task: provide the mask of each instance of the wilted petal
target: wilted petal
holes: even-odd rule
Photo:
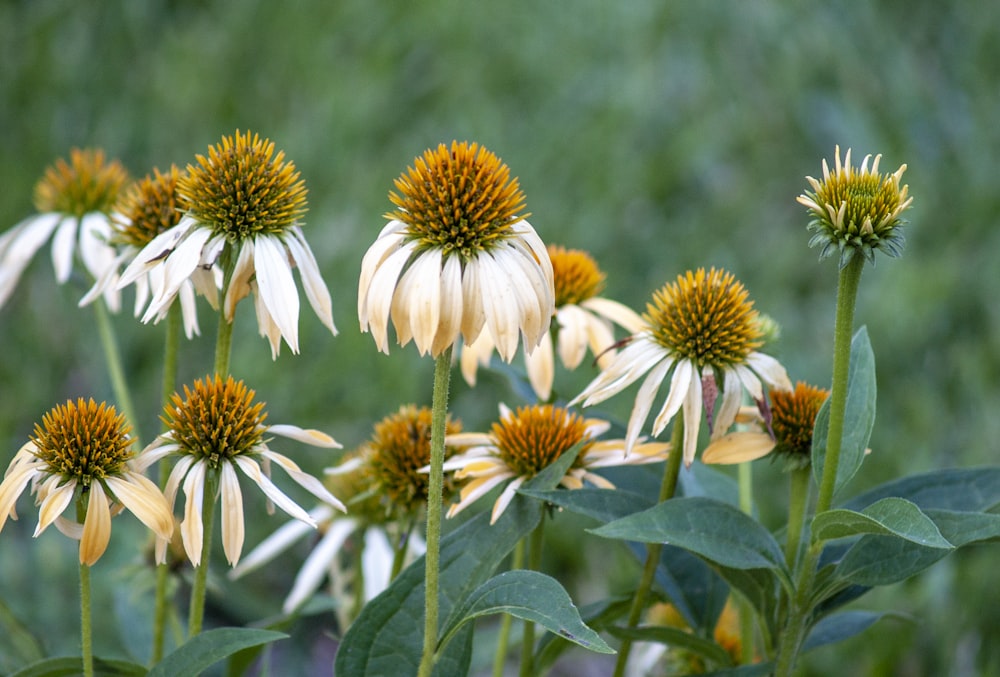
[[[89,488],[89,498],[80,546],[79,556],[81,564],[92,565],[98,560],[105,551],[110,540],[111,520],[109,505],[103,487],[99,481],[93,481]]]

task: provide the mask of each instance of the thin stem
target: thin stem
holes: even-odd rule
[[[496,651],[493,666],[493,677],[503,677],[504,669],[506,662],[506,657],[513,617],[508,614],[501,614],[501,618]],[[523,567],[525,555],[525,539],[518,540],[513,553],[511,565],[511,570],[516,570]]]
[[[414,525],[414,518],[407,519],[405,528],[401,528],[394,550],[394,557],[389,580],[390,583],[397,577],[402,570],[409,546],[410,538]]]
[[[218,329],[214,368],[214,373],[221,378],[230,375],[230,363],[233,328],[233,323],[228,321],[225,316],[225,313],[220,311]]]
[[[816,508],[817,514],[827,511],[832,504],[836,483],[844,426],[854,313],[860,279],[864,264],[864,257],[854,257],[839,273],[834,334],[833,370],[830,400],[830,417],[824,463]],[[799,569],[788,621],[780,637],[775,673],[776,677],[785,677],[792,674],[802,642],[805,636],[816,566],[822,550],[822,544],[816,544],[808,549]]]
[[[138,422],[128,385],[124,375],[119,346],[104,299],[100,297],[93,304],[98,330],[106,361],[113,392],[122,412],[131,426],[136,448],[142,448]]]
[[[429,478],[428,483],[425,571],[425,618],[422,656],[417,677],[430,677],[436,656],[438,628],[438,601],[443,480],[444,442],[450,380],[452,346],[448,346],[436,359],[432,403],[432,419]]]
[[[93,656],[92,628],[90,566],[82,562],[79,566],[81,610],[81,639],[83,672],[86,677],[93,677],[94,673]],[[84,523],[86,514],[85,494],[81,493],[77,501],[76,509],[78,522]]]
[[[534,640],[535,622],[525,620],[522,638],[522,646],[520,670],[520,677],[531,677],[534,673]],[[527,569],[534,571],[540,570],[542,559],[542,552],[544,540],[544,532],[545,516],[543,512],[541,520],[530,536],[530,541],[528,547],[528,562]]]
[[[741,646],[741,655],[742,663],[747,664],[752,662],[755,654],[754,645],[754,608],[748,601],[738,597],[736,603],[738,608]],[[752,466],[750,462],[745,462],[738,465],[738,493],[740,510],[751,517],[753,513],[753,487]]]
[[[638,624],[653,582],[663,548],[661,544],[649,544],[641,578],[629,612],[627,627],[632,628]],[[673,497],[675,493],[682,459],[683,420],[679,417],[674,419],[671,437],[671,448],[665,467],[658,500],[661,503]],[[622,642],[617,656],[614,677],[620,677],[624,674],[632,644],[632,640],[625,638]]]
[[[161,399],[161,411],[168,405],[176,388],[176,379],[180,338],[182,323],[181,309],[178,303],[173,303],[168,312],[164,351],[164,357]],[[166,621],[168,608],[167,594],[169,586],[169,564],[165,562],[156,566],[156,579],[152,653],[151,658],[154,665],[162,659],[164,651]],[[165,458],[159,462],[159,486],[163,489],[169,476],[170,466]],[[165,555],[170,556],[170,551],[168,547]]]
[[[206,474],[203,498],[203,537],[201,557],[200,563],[195,567],[189,613],[189,638],[194,637],[202,631],[207,588],[207,580],[213,531],[217,481],[217,471],[211,468]]]
[[[789,512],[786,539],[785,556],[790,570],[794,571],[798,556],[807,507],[811,476],[810,466],[793,469],[790,473],[789,500]]]

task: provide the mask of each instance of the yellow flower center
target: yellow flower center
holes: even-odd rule
[[[457,252],[465,261],[491,249],[495,244],[510,236],[510,225],[528,216],[520,214],[526,203],[516,178],[511,178],[509,169],[496,155],[475,143],[454,141],[450,148],[441,143],[436,150],[427,150],[422,157],[415,158],[414,165],[393,182],[398,192],[391,191],[389,198],[399,209],[386,214],[386,218],[400,221],[407,225],[409,235],[421,249],[439,248],[446,256]]]
[[[694,272],[688,271],[673,283],[669,283],[654,294],[652,303],[647,304],[646,320],[652,328],[654,339],[674,355],[690,360],[699,367],[708,366],[721,367],[743,363],[749,354],[761,345],[762,333],[756,312],[745,288],[731,273],[713,268],[707,272],[701,268]]]
[[[198,166],[188,165],[187,174],[180,179],[178,189],[181,205],[198,221],[212,227],[215,233],[224,235],[232,242],[248,239],[258,234],[280,234],[293,225],[306,211],[306,187],[292,161],[285,161],[283,152],[275,153],[274,143],[249,132],[242,136],[238,130],[234,137],[223,137],[221,144],[209,148],[209,157],[197,155]]]
[[[154,175],[148,175],[141,180],[133,184],[122,199],[118,209],[124,218],[123,223],[116,223],[115,242],[141,248],[162,232],[176,225],[181,217],[177,202],[177,187],[180,176],[178,168],[172,165],[169,171],[164,174],[154,168]]]
[[[58,405],[43,416],[41,424],[36,424],[31,440],[36,445],[36,456],[46,462],[51,473],[76,479],[84,486],[89,486],[92,480],[122,474],[127,461],[132,457],[132,440],[127,436],[130,429],[123,415],[117,413],[114,407],[104,403],[98,404],[92,399],[86,402],[81,398],[77,402],[67,401],[65,405]]]
[[[195,381],[192,388],[184,387],[184,398],[175,392],[165,410],[164,421],[180,448],[180,452],[208,460],[213,468],[222,460],[231,459],[241,454],[253,453],[262,441],[266,414],[263,403],[253,403],[255,392],[240,381],[236,381],[230,376],[224,381],[217,375]]]
[[[556,245],[549,245],[547,248],[553,268],[555,297],[555,306],[560,307],[570,304],[577,304],[599,294],[604,288],[606,275],[599,269],[596,262],[588,253],[581,250],[571,249]]]
[[[492,434],[496,442],[501,459],[516,475],[531,477],[546,467],[575,445],[588,439],[586,423],[582,417],[563,408],[550,405],[532,405],[518,408],[511,416],[503,418],[492,426]],[[588,441],[581,453],[589,446]],[[580,465],[575,461],[574,466]]]
[[[116,160],[106,163],[104,151],[99,149],[71,149],[69,163],[61,158],[47,168],[43,177],[35,186],[35,205],[39,212],[56,212],[70,214],[80,217],[89,212],[111,213],[122,188],[128,180],[127,170]]]
[[[427,500],[428,473],[418,471],[430,463],[430,446],[432,413],[429,408],[406,405],[376,424],[369,446],[372,450],[369,465],[376,484],[393,505],[406,509],[411,509]],[[461,432],[461,423],[446,420],[446,435]],[[451,456],[456,449],[446,446],[445,457]]]
[[[879,234],[884,230],[897,225],[893,221],[898,214],[900,205],[905,196],[905,190],[901,192],[898,182],[894,176],[858,170],[850,166],[845,166],[829,175],[820,185],[815,194],[815,201],[820,205],[830,205],[836,213],[846,203],[846,208],[842,218],[830,224],[843,236],[863,235],[872,232]],[[819,216],[829,218],[828,212]]]
[[[806,461],[810,458],[814,424],[819,410],[829,394],[828,390],[815,387],[802,382],[797,382],[794,391],[771,390],[771,426],[776,439],[776,451]]]

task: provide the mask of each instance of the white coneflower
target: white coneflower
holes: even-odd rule
[[[686,465],[693,463],[703,409],[708,413],[713,437],[721,436],[733,423],[746,388],[755,401],[764,401],[761,379],[773,388],[791,390],[791,385],[785,370],[777,360],[755,350],[761,345],[762,334],[757,314],[745,288],[732,274],[714,268],[707,272],[702,269],[682,275],[656,292],[647,307],[646,326],[573,401],[589,406],[612,397],[645,375],[628,422],[626,438],[626,453],[632,449],[650,412],[660,386],[670,376],[669,392],[653,424],[653,436],[659,435],[677,412],[683,410],[684,426],[683,458]],[[721,386],[721,404],[716,407],[716,396]]]
[[[217,265],[223,270],[225,294],[222,305],[226,320],[232,323],[238,301],[252,293],[260,334],[269,340],[274,358],[278,355],[282,338],[296,354],[299,350],[298,337],[299,297],[292,271],[297,266],[307,298],[322,323],[335,335],[330,296],[298,221],[306,210],[306,189],[292,161],[285,161],[283,151],[276,154],[274,143],[255,134],[238,132],[232,137],[223,137],[221,144],[209,148],[208,157],[197,155],[197,165],[189,165],[177,184],[179,207],[185,214],[176,225],[149,241],[123,273],[117,286],[126,286],[141,276],[162,268],[163,283],[144,314],[144,322],[161,316],[188,279]]]
[[[36,537],[54,522],[60,531],[80,541],[79,557],[82,564],[93,565],[105,551],[110,540],[111,517],[125,506],[161,539],[168,539],[173,531],[173,518],[168,503],[157,486],[143,475],[133,459],[133,442],[123,416],[110,406],[81,399],[54,407],[36,426],[30,441],[21,447],[11,462],[0,485],[0,530],[9,517],[15,517],[14,507],[17,499],[30,483],[40,506]],[[83,524],[61,516],[79,494],[80,499],[86,496],[86,511]]]
[[[414,166],[395,181],[396,190],[389,197],[398,208],[385,216],[390,220],[363,258],[359,286],[358,311],[361,331],[370,331],[380,351],[388,353],[388,324],[391,317],[400,346],[413,339],[420,353],[437,357],[461,336],[468,345],[485,332],[506,362],[512,360],[521,335],[528,352],[538,345],[548,327],[554,308],[552,265],[541,240],[522,214],[525,199],[507,166],[489,151],[474,144],[453,142],[450,148],[443,144],[415,159]]]

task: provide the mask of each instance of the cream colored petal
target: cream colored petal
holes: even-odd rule
[[[523,333],[526,350],[538,345],[544,333],[548,331],[555,312],[551,288],[546,288],[547,281],[543,277],[542,272],[533,256],[523,254],[519,251],[502,252],[505,258],[496,257],[498,262],[511,269],[511,281],[514,292],[519,300],[518,304],[521,309],[520,325]]]
[[[473,503],[479,498],[507,479],[515,476],[511,471],[507,473],[477,478],[465,484],[460,491],[458,502],[451,505],[447,513],[448,518],[453,517]]]
[[[315,528],[316,524],[309,514],[286,495],[262,472],[258,464],[245,456],[236,456],[235,461],[239,468],[258,485],[268,498],[276,505],[291,516],[304,522]]]
[[[370,288],[377,270],[382,266],[386,259],[405,243],[405,232],[406,226],[402,222],[395,220],[385,226],[378,237],[366,252],[362,260],[358,291],[358,314],[360,323],[363,329],[368,323],[368,303]]]
[[[710,431],[711,439],[717,439],[727,432],[734,422],[743,399],[743,391],[740,377],[734,368],[723,369],[723,389],[721,403],[717,403],[712,418],[712,427]]]
[[[592,297],[581,302],[580,306],[598,315],[607,319],[620,326],[630,333],[638,333],[649,328],[640,315],[630,308],[619,302],[601,297]]]
[[[616,488],[614,484],[602,476],[598,474],[590,472],[585,472],[582,477],[591,484],[600,489],[614,489]]]
[[[224,302],[224,313],[227,320],[232,323],[235,313],[235,309],[238,302],[252,293],[253,289],[251,282],[255,275],[255,264],[254,260],[255,250],[252,241],[246,241],[240,247]]]
[[[447,348],[456,342],[461,330],[464,305],[461,262],[459,256],[450,256],[445,258],[440,277],[440,313],[438,325],[431,348],[432,356],[437,357]]]
[[[107,244],[111,234],[111,226],[107,215],[100,213],[93,212],[84,215],[80,223],[79,244],[80,257],[92,278],[98,280],[110,273],[112,277],[116,277],[118,268],[115,249]],[[107,285],[104,290],[104,299],[110,311],[116,313],[120,308],[120,294],[114,285]]]
[[[556,320],[559,326],[558,337],[558,350],[561,362],[568,370],[575,370],[583,360],[588,346],[588,325],[591,319],[588,313],[578,306],[570,304],[562,307],[556,312]],[[610,347],[612,340],[603,347]]]
[[[250,552],[227,574],[230,579],[235,580],[269,562],[286,550],[294,543],[314,531],[308,524],[293,519],[284,524],[267,537]],[[315,515],[315,511],[310,511],[310,515],[318,522],[320,521]]]
[[[364,548],[361,554],[365,601],[371,600],[387,588],[390,582],[392,563],[394,556],[394,550],[383,529],[371,527],[364,532]],[[403,547],[409,549],[414,539],[407,539]],[[404,563],[406,560],[406,553],[404,553]]]
[[[185,216],[174,226],[156,236],[138,252],[132,262],[123,272],[118,282],[118,288],[121,289],[130,284],[154,267],[161,266],[163,261],[175,248],[177,244],[187,233],[190,229],[197,226],[197,222],[189,217]]]
[[[529,251],[541,275],[542,281],[538,296],[541,303],[541,311],[543,316],[550,317],[555,313],[554,300],[554,272],[546,246],[531,225],[523,220],[512,225],[512,230],[519,233],[520,237],[513,240],[520,249]]]
[[[702,462],[708,464],[736,464],[754,460],[767,455],[773,450],[775,443],[769,434],[764,433],[740,431],[727,434],[711,442],[702,453]]]
[[[299,297],[284,244],[275,237],[265,236],[257,236],[254,240],[255,269],[258,293],[273,320],[293,353],[299,354],[298,333]]]
[[[300,470],[298,466],[290,459],[283,455],[269,450],[261,451],[261,456],[278,464],[297,483],[318,498],[341,511],[346,512],[345,505],[328,491],[321,481],[309,474]]]
[[[176,462],[169,475],[167,483],[164,489],[164,495],[168,505],[172,512],[176,499],[176,495],[181,483],[185,478],[188,471],[195,462],[195,458],[190,455],[184,455]]]
[[[306,559],[296,576],[292,588],[282,606],[283,612],[289,614],[310,598],[317,590],[329,571],[332,563],[339,553],[345,541],[358,527],[357,521],[349,519],[343,519],[334,521]]]
[[[303,287],[310,304],[317,316],[334,336],[338,333],[332,318],[332,304],[329,291],[322,277],[318,264],[301,231],[299,226],[292,228],[285,242],[292,257],[298,268]]]
[[[475,387],[477,370],[480,365],[487,366],[495,348],[491,338],[487,332],[481,332],[472,344],[464,343],[461,350],[460,363],[461,372],[468,385]]]
[[[391,307],[391,315],[400,345],[405,345],[412,336],[420,354],[425,355],[430,351],[439,326],[441,294],[441,272],[442,260],[440,250],[433,249],[421,253],[412,260],[407,270],[403,273],[398,282]]]
[[[636,395],[632,411],[628,421],[625,442],[625,455],[627,456],[639,438],[643,426],[647,418],[657,394],[671,366],[670,361],[664,360],[650,371]],[[668,393],[667,402],[673,395],[674,384],[672,382],[670,395]],[[682,369],[681,364],[678,364],[677,369]]]
[[[462,275],[462,287],[463,309],[461,331],[465,345],[470,345],[478,341],[480,335],[489,333],[482,331],[486,321],[486,317],[481,280],[481,270],[474,259],[465,265]],[[494,345],[491,339],[490,346]]]
[[[342,445],[325,433],[321,431],[313,429],[304,429],[295,425],[285,424],[270,425],[267,429],[268,433],[275,434],[290,439],[317,447],[326,448],[342,448]]]
[[[696,373],[692,379],[684,402],[682,407],[684,420],[683,460],[686,467],[690,467],[696,455],[699,430],[702,412],[702,391],[701,380]]]
[[[128,462],[133,471],[141,473],[143,472],[154,463],[179,449],[179,445],[170,438],[166,436],[161,435],[148,445],[137,455]]]
[[[32,479],[37,476],[38,470],[32,465],[22,462],[15,465],[17,458],[15,457],[7,471],[3,480],[0,484],[0,529],[1,531],[8,517],[12,516],[16,502],[18,498]]]
[[[67,216],[61,220],[52,240],[51,254],[53,266],[55,270],[56,278],[59,283],[64,283],[68,280],[71,273],[76,243],[76,237],[79,220],[74,216]]]
[[[491,514],[490,525],[494,524],[500,517],[513,499],[518,489],[524,482],[527,478],[523,476],[517,477],[506,486],[494,504]]]
[[[365,311],[360,317],[362,332],[370,331],[377,346],[381,352],[388,353],[388,326],[390,313],[400,274],[412,254],[412,247],[404,245],[392,253],[375,272],[367,289]]]
[[[445,436],[445,444],[449,446],[461,447],[470,446],[491,446],[495,444],[493,437],[489,433],[479,432],[469,432],[465,433],[454,433]]]
[[[529,353],[525,352],[526,371],[532,388],[541,402],[547,402],[551,396],[551,391],[554,380],[554,357],[551,337],[546,333],[537,347]]]
[[[201,565],[203,542],[203,508],[206,468],[206,462],[196,462],[184,478],[183,487],[186,498],[184,513],[184,517],[180,525],[182,543],[192,565],[197,566]],[[213,495],[208,500],[216,500]]]
[[[590,314],[586,327],[588,344],[591,351],[595,356],[598,366],[603,369],[612,361],[616,353],[614,334],[610,322]]]
[[[157,485],[147,478],[136,473],[126,472],[123,477],[106,477],[107,486],[114,494],[116,499],[120,502],[160,538],[168,539],[172,536],[174,525],[171,509]]]
[[[235,566],[238,562],[241,554],[245,536],[244,525],[244,513],[242,496],[237,475],[231,463],[222,463],[220,467],[221,512],[222,538],[224,553],[230,565]]]
[[[41,503],[39,510],[39,520],[33,536],[37,537],[59,516],[63,513],[70,504],[74,496],[77,483],[75,479],[70,480],[60,486],[58,482],[60,478],[52,476],[54,489],[41,491],[39,496]]]
[[[570,402],[571,406],[582,401],[584,407],[599,403],[615,395],[631,385],[662,360],[672,361],[664,349],[645,335],[638,335],[633,341],[617,354],[612,362],[585,388],[583,392]]]
[[[570,490],[578,490],[583,488],[583,473],[582,469],[571,469],[568,474],[563,477],[559,482],[560,485]]]
[[[272,354],[272,360],[276,359],[280,353],[282,334],[282,330],[274,320],[269,311],[260,294],[256,293],[256,283],[254,280],[250,285],[254,291],[253,298],[256,317],[258,325],[259,335],[266,338],[269,342]]]
[[[109,504],[102,485],[99,481],[93,481],[89,489],[89,498],[79,551],[80,563],[91,566],[103,555],[110,539],[111,519]]]
[[[515,293],[512,283],[512,276],[520,272],[506,269],[488,253],[480,253],[476,260],[468,265],[475,265],[479,268],[481,296],[486,319],[486,326],[501,358],[508,363],[512,360],[518,344],[522,309],[519,305],[520,299]]]
[[[792,390],[792,385],[785,369],[775,358],[762,353],[752,352],[747,358],[747,365],[767,383],[773,388],[788,391]]]
[[[670,389],[662,407],[653,424],[653,435],[658,436],[690,396],[690,391],[695,387],[694,382],[698,382],[697,388],[700,394],[700,378],[694,365],[686,358],[678,361],[671,379]]]
[[[181,287],[179,291],[179,298],[185,335],[190,340],[195,335],[200,335],[200,328],[198,322],[197,311],[194,287],[190,281],[186,281]]]

